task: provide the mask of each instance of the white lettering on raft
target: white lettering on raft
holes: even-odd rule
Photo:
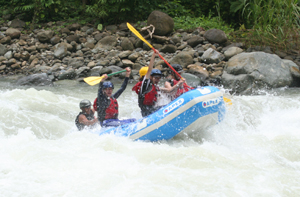
[[[170,112],[179,106],[184,102],[184,99],[182,98],[180,99],[166,108],[163,112],[165,114],[169,113]]]
[[[205,108],[209,107],[219,104],[222,99],[223,98],[220,97],[212,99],[205,101],[204,100],[202,104],[203,108]]]

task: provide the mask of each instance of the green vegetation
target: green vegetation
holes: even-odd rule
[[[248,1],[250,2],[244,0],[243,3],[239,4],[238,3],[232,4],[231,11],[234,12],[240,12],[245,18],[245,24],[248,29],[242,28],[240,30],[233,33],[232,34],[236,41],[241,41],[249,45],[263,45],[272,47],[274,49],[279,49],[288,51],[290,50],[299,51],[300,45],[299,33],[300,17],[299,13],[300,9],[299,4],[299,0],[254,0]]]
[[[92,24],[99,29],[109,24],[118,24],[122,22],[127,22],[136,23],[139,21],[145,21],[149,15],[153,10],[160,10],[168,14],[174,19],[175,29],[193,30],[195,28],[201,27],[206,30],[212,28],[221,29],[228,35],[231,40],[238,42],[243,42],[248,46],[263,45],[278,49],[289,51],[299,51],[300,46],[299,36],[300,14],[300,0],[201,0],[167,0],[163,1],[159,0],[70,0],[66,1],[58,0],[11,0],[13,1],[0,0],[0,11],[1,21],[11,15],[10,19],[18,18],[26,22],[26,26],[31,29],[39,27],[44,27],[46,22],[65,21],[68,23]]]
[[[175,17],[174,20],[174,28],[175,30],[180,29],[188,30],[192,30],[198,27],[201,27],[205,29],[203,30],[214,29],[218,29],[222,30],[229,36],[231,32],[235,31],[234,30],[230,25],[226,24],[225,23],[225,22],[221,20],[220,21],[218,17],[207,17],[201,16],[203,17],[197,17],[184,16],[180,17]]]

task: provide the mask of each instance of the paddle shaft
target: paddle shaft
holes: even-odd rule
[[[155,52],[157,52],[157,53],[162,60],[169,66],[171,70],[179,76],[179,78],[182,78],[180,74],[165,60],[153,46],[146,40],[145,39],[132,25],[127,22],[127,27],[138,37],[144,42]]]
[[[178,75],[179,78],[183,78],[181,76],[169,63],[158,53],[159,57],[167,64],[174,73]],[[155,48],[153,46],[152,49],[154,52],[158,50],[153,49]]]
[[[109,76],[110,76],[121,73],[126,71],[126,69],[119,71],[109,74],[106,75]]]

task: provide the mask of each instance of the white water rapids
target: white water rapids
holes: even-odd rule
[[[79,132],[75,126],[74,120],[79,111],[79,102],[84,99],[94,100],[97,94],[97,85],[92,87],[85,84],[79,84],[75,81],[61,81],[53,87],[15,87],[11,81],[0,81],[0,196],[9,197],[13,196],[32,197],[49,196],[53,197],[118,196],[159,196],[163,197],[170,196],[231,196],[300,196],[300,98],[299,89],[279,89],[260,96],[229,96],[233,104],[227,111],[224,121],[205,130],[200,130],[193,136],[176,137],[168,141],[154,142],[133,141],[127,138],[110,135],[99,136],[92,131],[87,130]],[[130,90],[134,84],[130,84],[119,99],[120,118],[141,118],[137,102],[137,95]]]

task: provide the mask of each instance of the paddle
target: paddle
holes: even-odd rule
[[[127,22],[127,26],[130,30],[131,31],[139,38],[149,46],[153,51],[157,51],[141,34],[130,24]],[[179,78],[183,78],[181,76],[169,63],[158,53],[159,57],[168,65],[173,72],[177,74]],[[223,97],[224,101],[228,104],[226,105],[232,105],[232,103],[230,99]]]
[[[231,99],[228,98],[223,96],[223,99],[227,105],[232,105],[232,103]]]
[[[127,27],[139,38],[149,46],[153,51],[157,51],[142,35],[131,25],[127,22]],[[158,53],[159,57],[169,66],[171,70],[175,72],[181,79],[182,77],[180,75],[168,62]]]
[[[85,78],[84,77],[84,81],[88,84],[92,86],[97,84],[100,83],[101,79],[102,81],[103,75],[102,77],[98,77],[93,76]],[[121,73],[126,71],[126,69],[119,71],[106,75],[109,76],[110,76]]]

